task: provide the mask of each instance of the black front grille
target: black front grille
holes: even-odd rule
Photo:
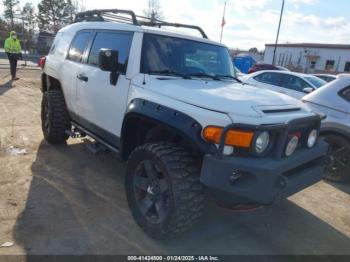
[[[285,150],[286,146],[289,141],[289,134],[296,132],[301,132],[301,136],[299,144],[299,148],[305,148],[307,144],[308,135],[312,129],[320,130],[321,118],[318,114],[310,117],[292,120],[286,124],[257,125],[253,125],[238,123],[234,123],[227,126],[224,129],[221,136],[219,147],[216,154],[218,157],[222,157],[224,148],[225,138],[229,130],[233,129],[250,130],[254,130],[255,132],[268,131],[271,135],[271,143],[269,148],[267,152],[261,156],[254,156],[257,157],[271,157],[277,160],[285,157]],[[235,149],[235,155],[246,156],[254,157],[249,150],[245,150]]]
[[[299,143],[295,153],[297,153],[298,150],[302,148],[307,148],[307,143],[308,137],[310,133],[313,129],[319,130],[320,126],[320,119],[310,119],[306,118],[308,119],[295,120],[290,123],[282,136],[282,138],[277,142],[280,144],[279,149],[275,155],[275,157],[279,158],[282,157],[286,157],[284,153],[287,145],[293,134],[294,133],[300,132],[301,135],[299,139]]]

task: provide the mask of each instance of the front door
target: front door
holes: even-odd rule
[[[119,140],[123,119],[127,105],[127,101],[130,82],[125,76],[129,51],[134,33],[121,31],[97,31],[90,50],[87,56],[86,66],[82,67],[79,73],[81,77],[77,90],[77,103],[82,125],[96,135],[101,137],[115,147],[119,147]],[[122,65],[123,69],[119,76],[117,85],[110,85],[110,73],[103,71],[98,68],[98,61],[99,51],[103,48],[118,50],[119,54],[119,63]]]
[[[286,94],[297,99],[300,99],[307,94],[302,90],[307,87],[312,88],[308,83],[299,77],[293,75],[289,75],[285,74],[283,77],[282,84],[283,88],[286,92]]]

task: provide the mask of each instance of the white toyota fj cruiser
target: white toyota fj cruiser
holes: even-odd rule
[[[195,26],[146,20],[130,11],[113,9],[88,11],[77,15],[76,22],[59,31],[48,55],[42,76],[42,127],[45,139],[52,144],[65,143],[69,136],[88,135],[111,150],[119,152],[127,162],[126,189],[129,206],[136,221],[149,236],[157,238],[173,236],[188,230],[195,221],[199,219],[205,206],[205,196],[212,196],[221,205],[233,208],[243,208],[272,204],[276,199],[287,197],[319,181],[322,176],[327,145],[318,139],[321,117],[306,109],[302,103],[284,95],[242,84],[235,76],[231,59],[227,48],[222,44],[208,40],[203,30]],[[165,25],[199,30],[203,37],[195,37],[162,30]]]

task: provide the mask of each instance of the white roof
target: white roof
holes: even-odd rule
[[[60,32],[69,31],[75,32],[80,30],[87,29],[97,29],[116,30],[136,32],[140,32],[157,34],[187,39],[221,46],[226,47],[226,46],[218,42],[207,39],[202,37],[179,33],[161,28],[142,26],[113,22],[78,22],[67,26],[60,30]]]
[[[270,73],[279,73],[281,74],[292,75],[300,77],[315,77],[312,75],[304,74],[302,73],[289,71],[277,70],[263,70],[250,74],[251,75],[257,75],[263,73],[269,72]]]
[[[315,76],[321,76],[332,77],[336,78],[337,76],[338,75],[326,74],[312,74]]]

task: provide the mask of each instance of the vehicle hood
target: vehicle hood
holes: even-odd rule
[[[168,97],[196,106],[210,110],[224,113],[250,117],[263,117],[263,109],[276,109],[303,108],[304,106],[301,102],[288,96],[264,89],[254,87],[244,84],[237,83],[232,81],[209,81],[193,79],[193,80],[174,78],[159,78],[148,75],[146,83],[143,87]]]

